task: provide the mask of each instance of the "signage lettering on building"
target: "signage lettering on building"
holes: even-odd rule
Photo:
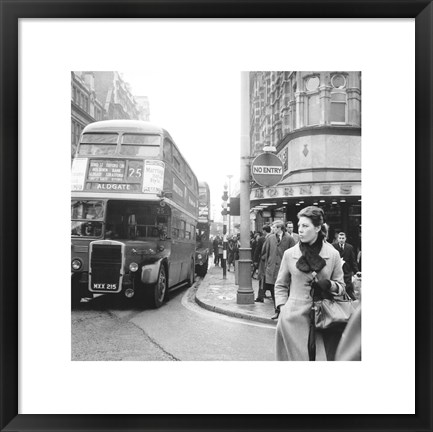
[[[291,187],[285,187],[284,190],[284,194],[285,196],[289,196],[293,195],[294,191],[293,193],[293,188]]]
[[[340,190],[341,193],[344,194],[350,194],[352,191],[352,186],[350,185],[341,185]]]
[[[300,186],[300,194],[303,195],[310,195],[312,192],[311,188],[312,189],[311,185],[302,185],[304,186]]]
[[[349,185],[340,184],[334,185],[321,185],[306,184],[302,185],[280,187],[258,188],[254,188],[250,196],[252,200],[257,200],[265,198],[290,197],[294,197],[298,196],[300,197],[308,195],[338,195],[342,194],[349,195],[360,195],[361,192],[360,187]]]
[[[320,188],[320,192],[322,195],[331,194],[331,186],[329,185],[321,185]]]
[[[264,189],[255,189],[255,198],[262,198],[264,197],[263,190]]]
[[[275,188],[269,188],[267,191],[267,192],[270,197],[274,197],[278,195],[278,190]]]

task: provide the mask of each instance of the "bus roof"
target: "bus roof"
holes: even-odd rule
[[[94,122],[89,124],[84,128],[83,133],[95,132],[103,132],[109,130],[126,132],[146,133],[163,134],[170,136],[166,130],[150,122],[137,120],[128,120],[123,119],[119,120],[110,120],[100,121]]]

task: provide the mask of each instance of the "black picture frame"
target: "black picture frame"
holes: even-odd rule
[[[0,426],[2,431],[83,431],[100,430],[111,431],[162,430],[166,431],[191,430],[248,430],[261,431],[286,430],[367,430],[432,431],[432,419],[432,309],[432,170],[433,34],[433,5],[431,1],[419,0],[381,0],[377,1],[359,0],[258,0],[253,2],[238,0],[230,1],[168,0],[86,1],[0,0],[1,26],[1,139],[0,152],[1,174],[1,293],[0,301],[1,313]],[[416,123],[416,227],[406,227],[416,240],[416,413],[412,415],[157,415],[24,415],[18,413],[18,290],[18,192],[18,83],[18,22],[20,18],[283,18],[414,18],[416,26]],[[399,314],[394,315],[391,307],[388,319],[399,319]],[[253,403],[257,404],[260,398],[270,395],[255,395]]]

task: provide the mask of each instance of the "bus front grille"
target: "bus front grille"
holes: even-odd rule
[[[90,259],[90,267],[89,290],[95,292],[119,292],[121,289],[121,278],[123,257],[122,256],[122,249],[120,245],[102,244],[93,244]]]

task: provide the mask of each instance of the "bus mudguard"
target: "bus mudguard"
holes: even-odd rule
[[[159,271],[160,266],[163,265],[164,260],[162,259],[157,261],[150,264],[146,264],[142,266],[141,273],[141,279],[142,283],[147,284],[152,284],[157,282]]]

